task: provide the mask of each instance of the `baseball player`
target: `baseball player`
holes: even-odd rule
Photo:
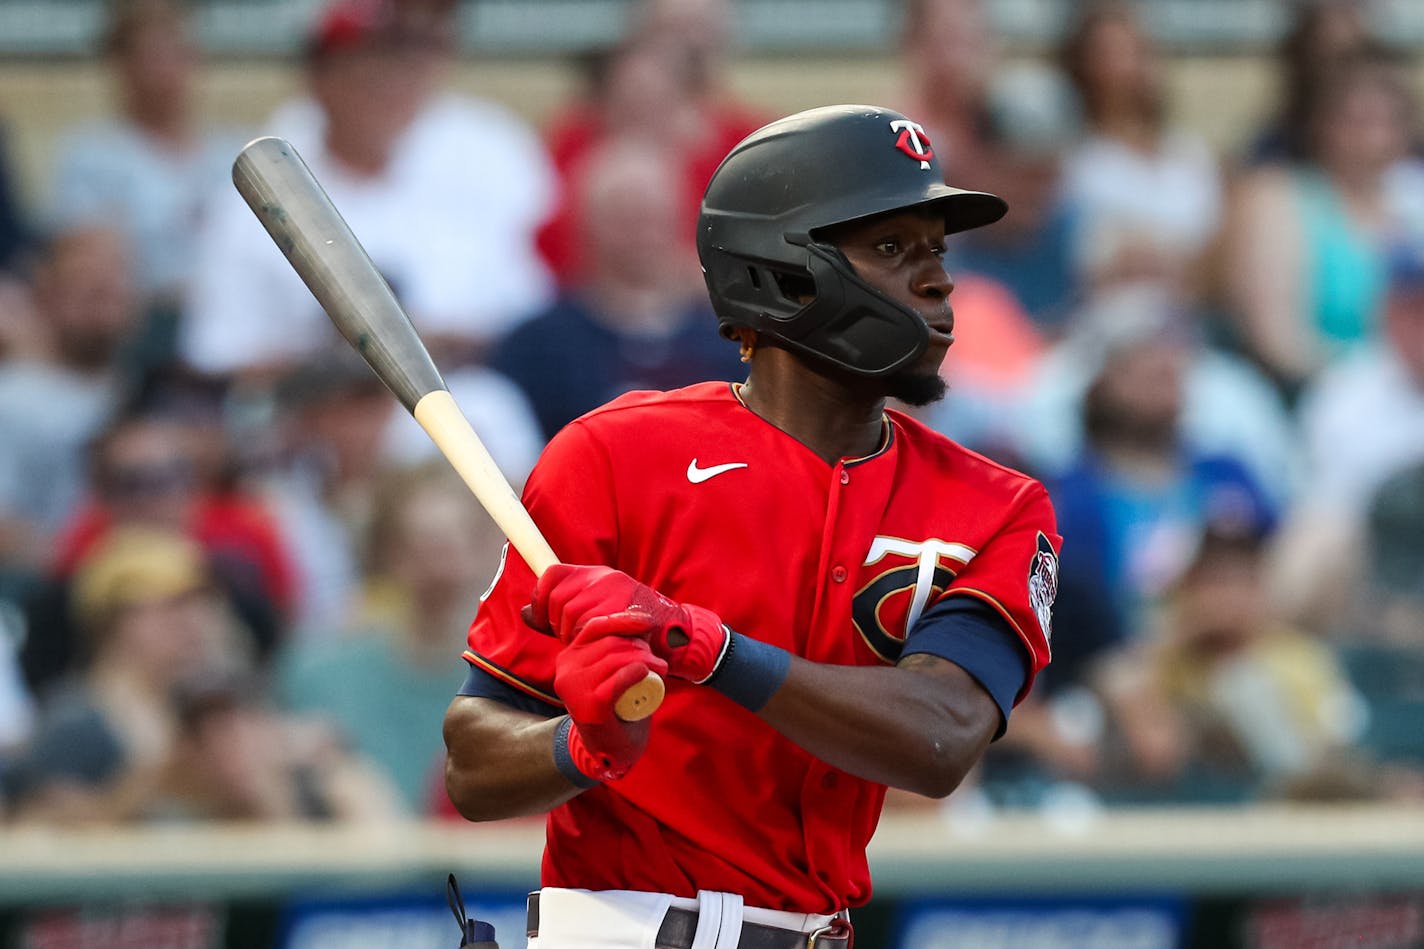
[[[942,265],[946,234],[995,222],[1007,208],[997,196],[947,187],[931,144],[916,123],[883,108],[849,105],[804,111],[761,128],[730,152],[709,184],[699,218],[698,248],[722,334],[742,345],[748,380],[626,395],[570,424],[552,440],[525,487],[525,503],[563,561],[539,578],[510,550],[468,633],[469,678],[446,715],[447,787],[455,806],[472,821],[548,812],[541,890],[530,897],[530,947],[848,947],[848,910],[871,897],[866,851],[888,786],[946,797],[997,736],[1047,660],[1059,543],[1048,495],[1038,482],[974,454],[885,405],[888,397],[923,405],[944,394],[939,368],[954,333],[950,279]],[[620,693],[653,670],[667,679],[666,701],[650,719],[626,724],[612,710]]]

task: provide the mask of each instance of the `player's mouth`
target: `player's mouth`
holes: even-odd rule
[[[936,319],[927,321],[927,325],[930,332],[931,345],[937,343],[946,347],[954,343],[954,320],[952,314],[948,317],[943,319]]]

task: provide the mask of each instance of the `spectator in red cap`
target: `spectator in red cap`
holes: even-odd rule
[[[552,203],[552,174],[538,139],[517,119],[497,106],[440,92],[453,46],[453,5],[385,0],[336,0],[318,18],[307,41],[306,95],[279,108],[265,130],[288,139],[297,147],[407,308],[420,331],[441,350],[445,366],[475,356],[486,341],[547,302],[551,281],[534,249],[533,234]],[[313,299],[235,193],[225,195],[200,241],[199,266],[182,354],[196,369],[218,375],[291,366],[340,341]]]

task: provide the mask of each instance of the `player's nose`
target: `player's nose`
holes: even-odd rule
[[[955,287],[955,282],[944,266],[943,262],[937,255],[929,254],[926,259],[919,262],[913,278],[912,288],[918,295],[932,299],[939,300],[947,298]]]

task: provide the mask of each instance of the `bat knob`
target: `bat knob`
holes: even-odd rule
[[[665,695],[665,687],[661,677],[650,671],[643,680],[626,690],[615,704],[615,714],[625,722],[639,721],[653,714],[662,702]]]

